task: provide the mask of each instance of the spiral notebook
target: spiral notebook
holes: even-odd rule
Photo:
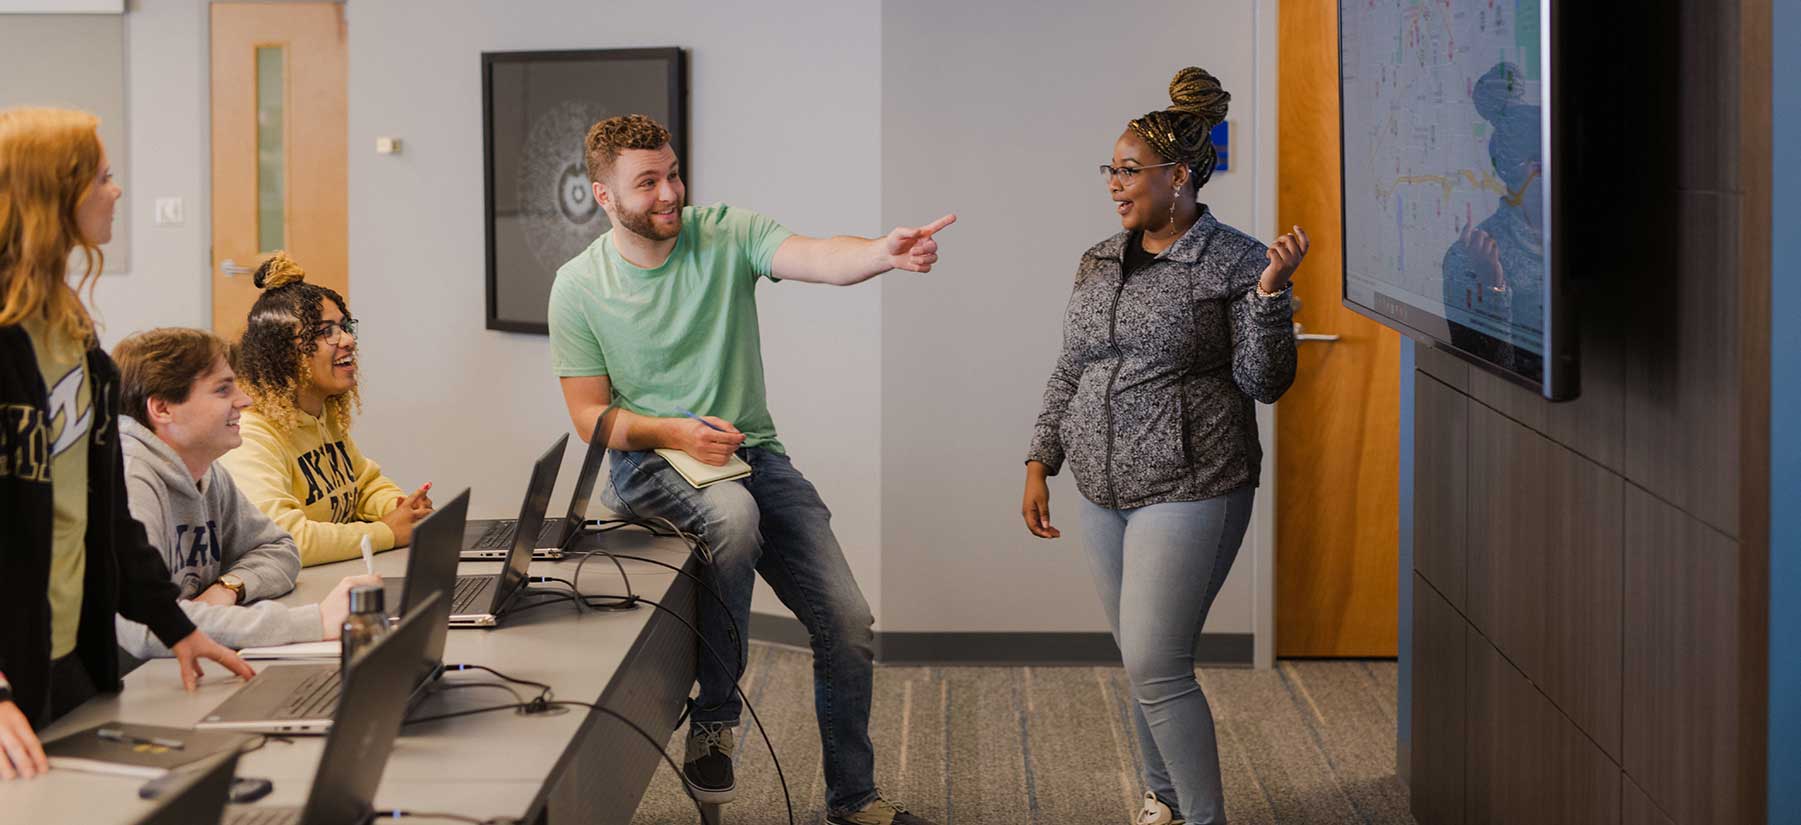
[[[661,448],[654,451],[662,457],[691,485],[696,488],[703,488],[716,483],[748,477],[752,474],[752,468],[735,454],[730,457],[726,464],[719,466],[707,464],[679,450]]]

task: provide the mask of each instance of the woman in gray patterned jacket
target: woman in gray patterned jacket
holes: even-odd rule
[[[1192,650],[1214,598],[1231,568],[1246,530],[1261,460],[1253,400],[1272,404],[1292,383],[1296,365],[1289,280],[1307,252],[1308,239],[1299,226],[1269,247],[1218,221],[1196,197],[1218,161],[1209,133],[1225,116],[1229,97],[1211,74],[1192,66],[1178,73],[1170,88],[1172,106],[1132,121],[1115,144],[1113,162],[1101,167],[1125,230],[1088,250],[1081,260],[1065,320],[1063,351],[1049,380],[1028,454],[1022,516],[1034,536],[1058,538],[1049,518],[1047,478],[1068,460],[1084,500],[1078,504],[1097,584],[1135,692],[1135,717],[1149,789],[1137,825],[1225,822],[1213,718],[1194,675]]]

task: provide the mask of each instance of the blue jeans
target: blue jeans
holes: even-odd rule
[[[814,701],[822,742],[828,805],[834,814],[858,810],[876,797],[873,749],[868,734],[873,674],[873,616],[830,526],[831,514],[816,490],[783,454],[757,448],[741,448],[737,454],[754,469],[750,477],[696,489],[652,451],[611,452],[611,486],[602,490],[602,502],[617,512],[644,517],[662,516],[706,540],[715,560],[705,576],[730,609],[703,593],[697,597],[698,627],[712,649],[726,660],[723,665],[702,647],[698,669],[700,691],[692,717],[695,722],[737,724],[742,709],[732,669],[747,653],[746,645],[755,576],[759,573],[808,630],[814,657]],[[741,635],[736,653],[729,634],[734,620]]]
[[[1192,825],[1226,822],[1214,723],[1210,707],[1195,677],[1193,652],[1208,613],[1233,564],[1248,525],[1255,489],[1246,487],[1208,500],[1157,504],[1128,510],[1106,509],[1079,497],[1082,524],[1100,596],[1134,692],[1134,718],[1148,788]]]

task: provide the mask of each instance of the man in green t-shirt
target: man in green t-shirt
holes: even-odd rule
[[[746,650],[732,628],[747,628],[755,575],[760,574],[808,629],[814,654],[816,706],[827,786],[828,822],[834,825],[928,825],[881,798],[874,784],[874,749],[867,733],[872,687],[873,617],[829,525],[830,513],[814,488],[789,461],[767,408],[755,295],[758,278],[844,285],[859,283],[894,268],[927,273],[938,258],[934,234],[956,220],[952,214],[924,227],[895,229],[883,238],[810,238],[793,234],[765,216],[724,205],[690,207],[668,131],[649,117],[632,115],[601,121],[589,131],[584,146],[592,192],[614,227],[559,269],[548,304],[552,358],[576,431],[589,434],[603,415],[613,480],[601,493],[613,510],[642,517],[663,517],[704,539],[713,554],[710,582],[727,606],[706,598],[697,606],[705,644],[699,662],[700,693],[693,711],[683,772],[702,802],[724,803],[736,794],[731,758],[741,703],[733,688]],[[735,454],[753,468],[750,477],[695,489],[655,451],[676,449],[706,464],[723,465]]]

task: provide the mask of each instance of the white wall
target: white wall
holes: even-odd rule
[[[126,26],[126,116],[130,150],[121,180],[128,193],[114,221],[127,224],[131,247],[127,272],[103,275],[94,291],[93,310],[101,326],[102,344],[109,347],[131,332],[156,326],[210,326],[210,219],[207,204],[210,194],[209,128],[209,56],[207,6],[204,0],[132,0],[124,19]],[[185,222],[178,226],[153,226],[152,211],[156,197],[182,197],[186,209]]]
[[[561,0],[515,3],[385,0],[350,3],[350,256],[354,313],[364,319],[365,413],[358,440],[407,486],[430,478],[445,492],[473,485],[472,514],[513,515],[531,460],[555,433],[571,430],[543,336],[484,331],[480,52],[678,45],[689,50],[691,201],[723,201],[761,211],[805,234],[880,233],[879,10],[875,2],[720,4],[699,1],[632,4]],[[880,292],[875,286],[847,289],[766,283],[759,294],[771,408],[781,435],[798,464],[823,492],[851,565],[880,617],[879,512],[881,408],[877,373]],[[376,136],[402,137],[402,155],[376,155]],[[563,497],[580,455],[572,449],[558,492]],[[779,614],[780,606],[764,591],[757,608]]]
[[[885,399],[883,530],[884,628],[891,631],[1106,631],[1080,540],[1074,484],[1066,473],[1053,480],[1051,511],[1064,538],[1050,542],[1029,536],[1019,516],[1024,452],[1061,339],[1061,320],[1081,252],[1120,230],[1098,172],[1129,119],[1168,105],[1167,84],[1177,69],[1190,64],[1207,67],[1233,95],[1231,170],[1217,174],[1202,195],[1223,221],[1257,232],[1257,90],[1252,2],[1064,3],[1053,14],[1032,0],[911,0],[883,5],[883,214],[887,223],[917,221],[954,207],[962,218],[942,239],[945,265],[927,278],[884,277],[882,375]],[[1251,539],[1214,609],[1207,631],[1249,633],[1253,627]]]

